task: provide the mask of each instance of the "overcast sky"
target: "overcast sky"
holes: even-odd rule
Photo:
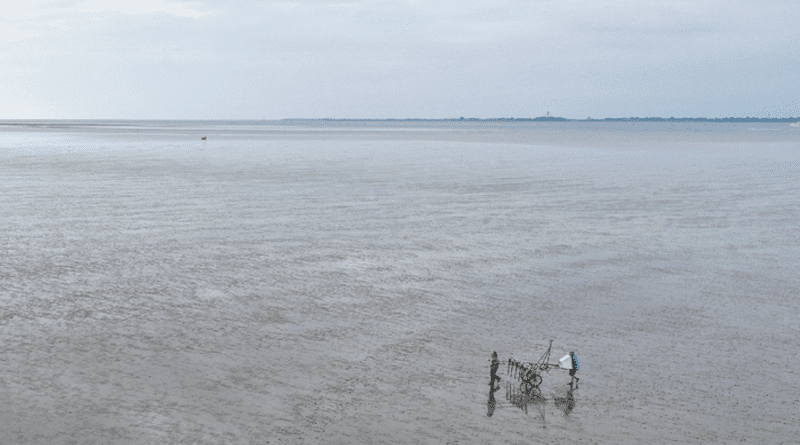
[[[748,116],[771,117],[800,116],[800,1],[649,1],[485,0],[433,1],[416,0],[174,1],[168,0],[0,1],[0,118],[278,119],[282,118],[535,117],[547,113],[570,118],[647,116],[704,117]]]

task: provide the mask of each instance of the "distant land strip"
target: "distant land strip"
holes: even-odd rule
[[[671,117],[667,118],[657,117],[639,117],[570,119],[562,117],[546,116],[542,117],[528,118],[501,117],[493,118],[428,118],[303,118],[265,119],[261,120],[255,119],[0,119],[0,126],[11,126],[57,128],[68,126],[95,126],[99,127],[112,126],[128,126],[135,127],[141,124],[160,124],[169,126],[191,124],[230,124],[234,123],[254,125],[259,124],[288,124],[309,122],[343,123],[418,122],[594,122],[598,123],[609,122],[696,122],[721,123],[800,123],[800,117],[775,118],[739,117],[708,118],[698,117]]]
[[[282,119],[282,121],[320,121],[343,122],[378,122],[382,121],[401,122],[439,122],[458,121],[481,122],[602,122],[711,122],[715,123],[730,122],[734,123],[761,122],[774,122],[791,123],[800,121],[800,117],[776,118],[736,117],[714,118],[704,118],[684,117],[680,118],[644,117],[605,118],[595,119],[571,119],[551,116],[549,117],[523,118],[510,117],[506,118],[445,118],[441,119],[413,118],[396,119],[392,118],[376,119],[321,118],[317,119],[306,119],[302,118],[290,119]]]

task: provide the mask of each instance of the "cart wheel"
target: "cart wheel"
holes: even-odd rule
[[[537,387],[541,385],[543,379],[541,375],[531,370],[527,371],[522,377],[523,383],[532,385],[533,387]]]
[[[530,395],[535,389],[535,388],[531,382],[525,381],[520,384],[520,391],[525,395]]]
[[[523,382],[527,382],[526,383],[531,381],[533,377],[533,373],[530,371],[525,371],[520,377]]]

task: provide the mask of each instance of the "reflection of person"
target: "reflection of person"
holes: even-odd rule
[[[556,397],[555,402],[556,406],[563,411],[565,415],[569,415],[575,406],[575,401],[573,393],[574,389],[570,389],[567,393],[567,397]]]
[[[576,373],[579,368],[578,360],[576,355],[573,350],[570,354],[572,365],[572,369],[570,369],[569,374],[572,377],[570,385],[571,387],[574,383],[577,389],[577,384],[580,379],[576,377]]]
[[[487,405],[487,416],[491,418],[494,413],[496,405],[496,401],[494,395],[494,391],[495,393],[496,389],[493,385],[490,389],[489,395],[489,399]]]
[[[494,381],[500,382],[501,378],[497,376],[497,372],[500,363],[496,352],[492,352],[492,359],[490,371],[490,386],[494,386]]]

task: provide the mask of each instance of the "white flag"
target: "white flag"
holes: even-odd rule
[[[559,359],[561,369],[566,369],[568,370],[573,369],[572,364],[571,356],[568,354]]]

